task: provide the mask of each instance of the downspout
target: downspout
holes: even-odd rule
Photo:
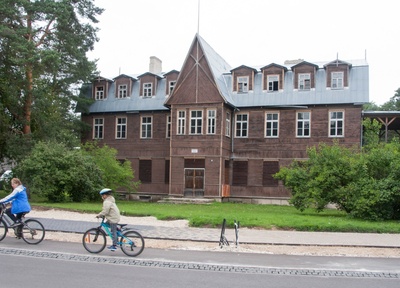
[[[361,124],[360,131],[361,129],[360,142],[360,146],[362,149],[363,145],[363,124],[364,116],[364,112],[363,110],[361,114],[362,118]]]
[[[223,158],[223,141],[225,133],[224,132],[224,125],[225,117],[222,116],[221,119],[221,131],[220,136],[221,134],[220,141],[220,153],[219,176],[219,197],[223,198],[222,197],[222,176],[223,168],[221,167],[225,167]],[[221,110],[223,114],[224,112],[224,105],[222,102],[221,106]],[[222,166],[223,164],[224,166]]]

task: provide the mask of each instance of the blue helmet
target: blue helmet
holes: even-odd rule
[[[99,193],[101,195],[107,194],[111,193],[112,189],[106,188],[102,189]]]

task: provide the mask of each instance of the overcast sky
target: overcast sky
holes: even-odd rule
[[[180,71],[194,37],[197,31],[207,43],[234,68],[241,65],[256,66],[264,66],[272,63],[283,64],[285,60],[300,59],[310,62],[333,61],[337,57],[342,61],[366,58],[369,65],[370,101],[380,105],[389,100],[400,86],[400,38],[399,4],[395,1],[387,0],[376,1],[340,0],[332,1],[310,0],[199,0],[183,0],[95,0],[96,5],[105,9],[100,18],[98,38],[101,40],[95,45],[95,50],[88,55],[92,59],[98,59],[98,67],[103,77],[113,78],[121,74],[141,74],[149,71],[149,57],[155,56],[162,60],[162,70],[166,72],[175,69]]]

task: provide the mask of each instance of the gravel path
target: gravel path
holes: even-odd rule
[[[302,255],[329,256],[375,257],[394,258],[400,258],[400,248],[374,248],[352,247],[332,247],[310,246],[267,245],[256,245],[240,244],[238,248],[233,245],[220,248],[218,243],[201,242],[146,239],[146,247],[151,248],[167,249],[190,250],[226,252],[260,253],[267,254]],[[96,214],[74,212],[54,209],[44,210],[33,209],[29,214],[29,217],[84,221],[98,223],[98,219],[95,218]],[[136,225],[163,226],[164,227],[188,227],[188,220],[180,220],[164,221],[158,220],[154,217],[131,217],[121,216],[121,223]],[[47,231],[45,239],[55,241],[82,242],[82,234],[51,232]]]

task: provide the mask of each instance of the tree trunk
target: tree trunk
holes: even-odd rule
[[[28,64],[26,74],[27,80],[28,86],[27,84],[27,89],[24,101],[23,112],[24,110],[24,115],[25,119],[23,129],[23,134],[31,134],[31,115],[32,99],[33,81],[32,68],[30,64]]]

